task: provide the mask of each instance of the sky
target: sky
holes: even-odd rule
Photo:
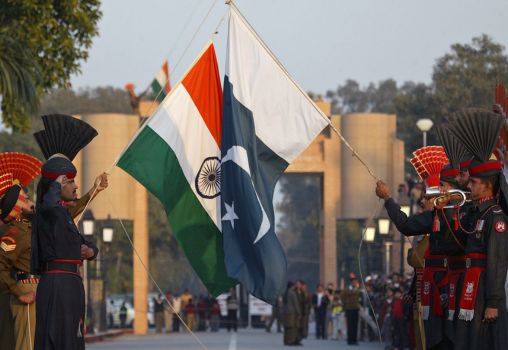
[[[452,43],[469,43],[473,37],[484,33],[508,48],[508,0],[241,0],[235,0],[238,7],[275,54],[304,90],[322,94],[349,79],[357,80],[362,86],[393,77],[399,84],[407,80],[430,83],[434,61],[448,52]],[[145,90],[165,59],[169,59],[172,85],[177,82],[210,39],[214,40],[222,75],[224,65],[227,35],[227,6],[223,0],[102,0],[103,15],[99,25],[99,36],[95,38],[87,61],[81,65],[82,73],[71,78],[73,88],[104,86],[124,87],[127,82],[135,83],[137,91]],[[217,27],[219,34],[213,35]]]

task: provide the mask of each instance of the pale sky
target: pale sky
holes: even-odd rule
[[[497,42],[508,48],[508,0],[263,0],[236,0],[236,4],[287,69],[305,90],[323,94],[350,78],[358,81],[363,85],[392,77],[400,83],[409,80],[429,83],[431,79],[432,69],[436,59],[448,52],[452,43],[469,43],[473,37],[484,33],[489,35]],[[103,17],[99,25],[99,35],[94,41],[88,61],[82,65],[82,74],[72,77],[73,88],[104,86],[122,87],[128,82],[135,83],[137,92],[147,87],[165,59],[169,57],[172,84],[176,83],[211,37],[227,8],[223,0],[102,0]],[[227,21],[224,21],[214,41],[222,75],[226,48]],[[196,30],[213,3],[213,7],[201,30]],[[185,56],[182,53],[196,35]]]

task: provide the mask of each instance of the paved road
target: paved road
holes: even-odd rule
[[[246,330],[242,329],[237,333],[232,333],[222,330],[218,333],[195,333],[208,350],[213,350],[267,350],[284,349],[282,342],[282,334],[272,333],[267,333],[263,330]],[[195,338],[188,334],[180,333],[178,334],[152,334],[145,336],[123,336],[110,341],[87,345],[87,350],[132,350],[136,349],[157,350],[203,350]],[[301,349],[303,348],[315,350],[335,350],[339,349],[364,350],[380,350],[384,348],[377,343],[360,343],[360,346],[347,346],[345,341],[305,339],[302,347],[287,347],[287,349],[297,348]]]

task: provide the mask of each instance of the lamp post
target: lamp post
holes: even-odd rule
[[[108,218],[99,222],[101,225],[102,237],[95,237],[95,241],[99,250],[98,255],[95,260],[95,270],[89,271],[88,267],[88,263],[85,259],[85,281],[87,281],[85,289],[88,313],[91,321],[91,330],[105,331],[107,328],[106,302],[105,298],[106,292],[104,275],[105,265],[105,257],[109,249],[109,245],[112,241],[114,232],[112,223],[109,214]],[[97,223],[91,210],[88,210],[83,214],[82,227],[83,234],[90,237],[94,235],[97,229]],[[90,280],[92,271],[95,272]]]
[[[379,234],[383,237],[384,237],[383,243],[385,252],[384,258],[385,260],[384,265],[385,263],[385,275],[389,276],[390,270],[390,251],[391,243],[388,239],[388,235],[390,231],[390,220],[383,215],[383,217],[378,218],[378,228]],[[385,211],[383,211],[383,214],[385,214]]]
[[[433,123],[431,119],[425,118],[421,119],[419,119],[416,123],[416,125],[418,128],[423,134],[423,146],[424,148],[427,144],[427,132],[433,127]]]
[[[376,227],[368,223],[364,230],[364,240],[368,243],[373,243],[375,239]],[[367,244],[367,270],[370,274],[370,270],[371,250],[371,244]]]
[[[83,276],[85,296],[85,306],[86,310],[85,325],[87,321],[86,318],[92,319],[92,312],[89,301],[89,287],[90,283],[88,267],[88,260],[84,260],[83,267]],[[84,235],[89,237],[93,235],[95,228],[95,220],[92,212],[89,208],[84,213],[81,221],[82,225],[82,232]],[[91,326],[90,329],[94,329]]]

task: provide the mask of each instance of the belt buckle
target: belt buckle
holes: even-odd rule
[[[466,268],[470,268],[471,266],[471,258],[467,257],[469,258],[466,258]]]

